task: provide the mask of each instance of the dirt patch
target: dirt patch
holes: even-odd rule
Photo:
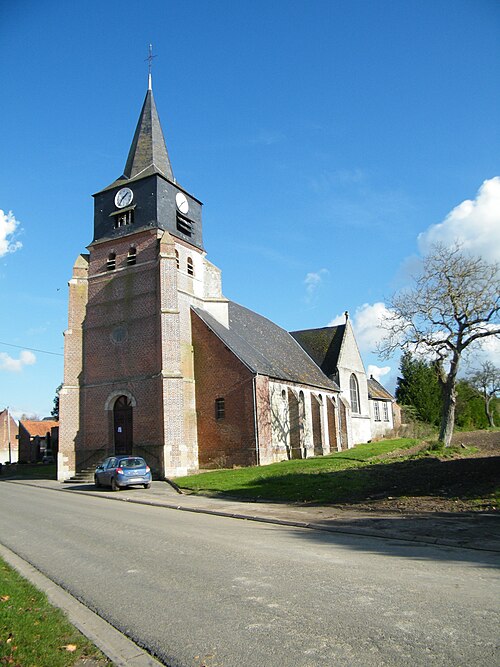
[[[475,457],[500,455],[500,431],[473,431],[471,432],[456,432],[453,437],[452,441],[454,445],[458,445],[462,444],[469,447],[475,446],[479,448],[478,454],[474,454]]]
[[[387,475],[389,471],[385,466],[383,472],[383,487],[379,493],[374,493],[370,497],[359,502],[343,503],[336,506],[350,510],[405,513],[468,512],[498,512],[498,504],[493,497],[498,494],[500,475],[500,431],[456,432],[453,439],[454,446],[477,447],[477,452],[450,459],[437,456],[395,463],[390,466],[390,479]],[[427,446],[424,443],[404,452],[410,456],[417,454]],[[395,452],[383,457],[389,459],[398,456]]]

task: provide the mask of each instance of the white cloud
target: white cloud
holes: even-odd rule
[[[460,242],[464,250],[481,257],[491,262],[500,260],[500,177],[499,176],[484,181],[478,192],[475,200],[465,200],[453,209],[441,223],[433,225],[426,231],[420,234],[418,240],[420,249],[424,254],[431,244],[440,243],[446,246],[452,246],[456,241]]]
[[[383,302],[377,302],[373,304],[366,303],[356,309],[354,316],[351,317],[351,321],[359,348],[362,353],[373,352],[376,348],[377,344],[384,336],[386,332],[380,326],[382,321],[391,314],[389,310]],[[337,315],[327,326],[333,326],[345,323],[345,315]]]
[[[11,210],[7,213],[0,209],[0,258],[8,253],[12,253],[22,247],[22,244],[18,241],[13,241],[12,237],[19,225],[19,224]]]
[[[323,268],[316,272],[308,272],[304,280],[304,284],[306,285],[307,300],[311,300],[323,280],[323,278],[329,274],[329,270]]]
[[[367,373],[368,377],[373,376],[374,379],[378,381],[383,377],[389,374],[392,368],[389,366],[380,367],[372,364],[368,364]]]
[[[499,365],[500,353],[500,337],[497,335],[492,335],[482,339],[478,339],[471,347],[466,349],[465,354],[465,362],[466,366],[477,367],[483,362],[488,361],[497,366]],[[490,325],[488,328],[492,329],[494,325]]]
[[[20,372],[24,366],[36,364],[36,356],[30,350],[22,350],[17,360],[6,353],[0,351],[0,371],[3,370],[10,372]]]

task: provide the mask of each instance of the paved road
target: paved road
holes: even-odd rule
[[[332,665],[423,665],[477,666],[500,664],[495,648],[499,624],[499,601],[498,554],[494,554],[282,527],[131,504],[5,483],[0,485],[0,541],[26,559],[171,667],[324,667]]]

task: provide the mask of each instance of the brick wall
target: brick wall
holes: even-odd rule
[[[229,467],[233,465],[256,465],[255,442],[253,383],[253,375],[206,325],[193,311],[191,315],[194,351],[194,361],[196,380],[196,397],[199,457],[200,467]],[[216,419],[215,398],[225,398],[225,416],[221,419]]]
[[[96,244],[91,247],[86,316],[83,325],[84,338],[83,355],[83,385],[81,391],[82,410],[84,417],[84,435],[77,452],[76,468],[92,465],[95,460],[114,453],[114,404],[119,395],[126,395],[132,405],[133,453],[144,455],[156,476],[163,476],[163,450],[162,363],[159,296],[158,261],[159,247],[156,230],[146,230],[123,238]],[[131,247],[136,251],[136,264],[130,265],[126,261]],[[116,256],[115,270],[106,269],[110,253]]]
[[[75,451],[79,446],[83,437],[80,395],[80,387],[82,379],[82,355],[83,337],[82,328],[85,317],[88,294],[88,269],[89,259],[88,255],[80,255],[74,264],[72,277],[69,283],[68,327],[64,334],[64,375],[63,386],[59,394],[60,425],[59,432],[59,444],[57,474],[60,481],[72,476],[76,470]]]
[[[11,462],[17,462],[18,458],[18,435],[19,429],[17,424],[7,410],[0,411],[0,463],[5,463],[9,462],[9,433],[10,435],[10,458]]]

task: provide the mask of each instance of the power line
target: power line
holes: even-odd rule
[[[59,353],[43,350],[21,346],[0,341],[0,345],[4,345],[20,349],[42,353],[57,356],[65,356],[61,353]]]

